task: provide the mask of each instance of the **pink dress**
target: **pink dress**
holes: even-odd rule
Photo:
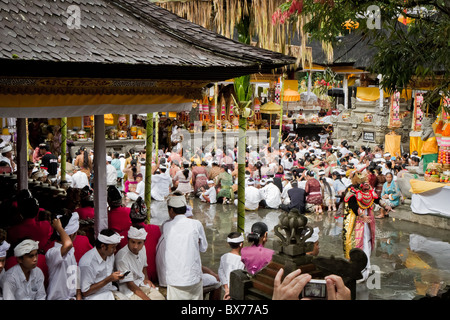
[[[242,248],[241,253],[241,260],[244,264],[247,271],[252,275],[259,271],[267,265],[272,259],[274,252],[272,249],[265,248],[261,245],[257,246],[253,245],[251,246]]]

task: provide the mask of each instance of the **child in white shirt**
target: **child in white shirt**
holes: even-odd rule
[[[244,238],[242,234],[238,232],[232,232],[227,236],[227,241],[231,248],[231,251],[222,255],[220,261],[218,272],[221,283],[225,292],[223,299],[228,300],[230,299],[229,292],[229,286],[230,274],[233,270],[237,270],[239,269],[244,270],[245,266],[241,259],[240,252],[243,246]]]

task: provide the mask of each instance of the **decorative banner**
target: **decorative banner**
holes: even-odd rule
[[[274,99],[276,104],[281,104],[281,83],[279,82],[277,82],[275,88],[275,95]]]
[[[400,127],[401,125],[400,112],[400,92],[396,91],[392,96],[391,99],[390,118],[390,127]]]
[[[413,124],[413,130],[416,131],[420,131],[421,129],[421,122],[423,118],[424,114],[422,110],[423,102],[423,97],[422,93],[416,93],[415,98],[414,105]]]

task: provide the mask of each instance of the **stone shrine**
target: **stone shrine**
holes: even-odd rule
[[[275,226],[274,231],[279,240],[274,243],[275,254],[273,256],[272,260],[268,265],[252,276],[246,270],[236,270],[230,273],[230,297],[234,300],[261,300],[272,299],[274,279],[280,268],[284,269],[284,277],[298,268],[302,269],[302,273],[310,273],[313,279],[322,279],[326,276],[332,274],[338,275],[342,277],[346,286],[351,290],[351,296],[354,300],[356,296],[356,281],[362,278],[361,272],[365,267],[367,263],[367,257],[363,251],[359,249],[353,249],[350,253],[350,261],[342,258],[314,256],[306,253],[312,251],[315,242],[306,242],[313,234],[313,229],[307,225],[308,220],[306,216],[294,209],[287,213],[282,213],[279,217],[279,223]]]

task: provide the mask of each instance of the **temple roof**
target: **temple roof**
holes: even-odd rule
[[[272,69],[295,63],[295,58],[278,53],[246,45],[224,37],[186,20],[146,0],[90,0],[89,2],[80,0],[65,1],[61,0],[0,0],[0,76],[39,77],[58,77],[156,79],[224,80],[246,74],[261,72],[268,72]]]

